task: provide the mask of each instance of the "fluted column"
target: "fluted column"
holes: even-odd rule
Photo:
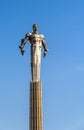
[[[30,85],[30,130],[42,130],[42,86],[41,81],[37,81],[39,82],[31,82]]]

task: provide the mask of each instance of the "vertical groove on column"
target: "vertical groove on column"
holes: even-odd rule
[[[40,102],[40,130],[42,130],[42,86],[40,81],[40,87],[41,85],[40,90],[40,100],[39,98]]]
[[[42,103],[40,102],[42,102],[41,98],[42,100],[41,95],[41,85],[40,83],[39,92],[39,126],[40,130],[42,130]]]
[[[40,104],[39,100],[40,102],[39,98],[40,90],[39,92],[40,88],[39,86],[38,90],[39,88],[38,92],[39,90],[38,95],[38,127],[40,130],[40,124],[39,120],[40,114]]]
[[[33,130],[35,130],[35,106],[34,103],[35,105],[34,93],[34,85],[36,84],[32,84],[33,88]]]
[[[33,130],[33,87],[31,83],[30,86],[30,130]]]
[[[37,106],[38,108],[37,103],[37,93],[38,89],[37,91],[38,87],[36,87],[36,130],[37,130],[37,120],[38,122],[37,115]],[[36,86],[37,86],[37,85],[36,84]]]
[[[34,85],[34,130],[36,130],[36,119],[37,121],[36,116],[36,82]]]
[[[39,94],[38,96],[39,92],[39,87],[37,87],[37,130],[39,130],[39,128],[38,123],[39,125],[38,120],[38,114],[39,106],[38,108],[39,102],[38,103],[39,96],[38,98]]]

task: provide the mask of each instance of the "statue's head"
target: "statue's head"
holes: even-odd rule
[[[37,24],[33,24],[33,31],[36,32],[38,31],[38,25]]]

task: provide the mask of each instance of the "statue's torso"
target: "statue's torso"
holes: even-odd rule
[[[30,33],[29,39],[29,43],[30,41],[31,45],[36,46],[41,46],[42,44],[43,35],[39,34]]]

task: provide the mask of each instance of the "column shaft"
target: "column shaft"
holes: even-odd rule
[[[37,81],[39,82],[31,82],[30,85],[30,130],[42,130],[42,88],[41,81]]]

